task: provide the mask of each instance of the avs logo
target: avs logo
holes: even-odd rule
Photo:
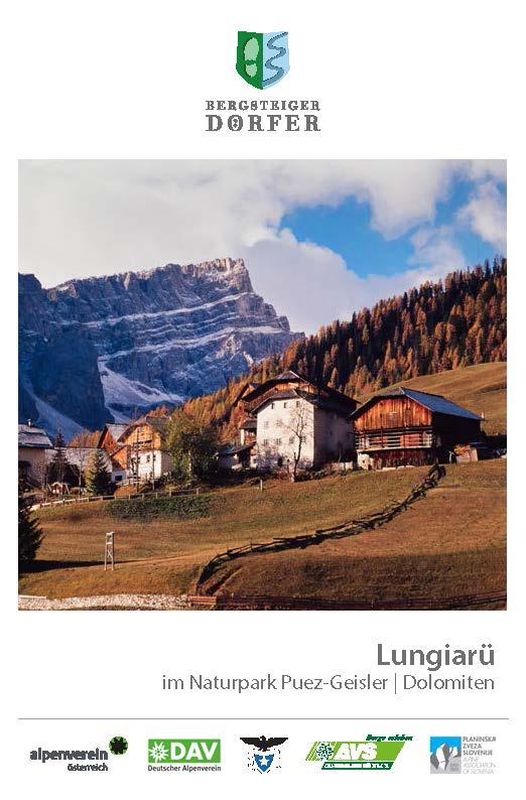
[[[219,739],[148,739],[148,769],[155,771],[165,770],[194,772],[203,770],[214,771],[220,771],[221,753],[221,743]]]
[[[281,745],[287,741],[287,737],[273,737],[267,739],[264,735],[256,738],[246,737],[241,737],[241,741],[247,746],[245,749],[247,768],[253,772],[266,773],[272,770],[281,769]]]
[[[288,32],[262,33],[239,31],[238,36],[236,69],[239,75],[248,83],[258,89],[265,89],[275,84],[285,76],[289,69]]]
[[[306,757],[306,761],[317,761],[322,762],[321,770],[390,770],[407,740],[412,740],[412,736],[398,735],[391,737],[383,737],[368,735],[365,741],[318,741],[314,743]]]

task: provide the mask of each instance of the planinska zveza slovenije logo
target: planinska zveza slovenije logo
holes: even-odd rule
[[[240,76],[248,83],[258,89],[265,89],[273,85],[283,78],[289,70],[288,32],[257,33],[253,32],[239,31],[238,36],[236,69]]]

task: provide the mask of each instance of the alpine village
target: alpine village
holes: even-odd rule
[[[267,336],[262,353],[241,361],[222,344],[233,366],[202,382],[210,391],[180,391],[180,403],[169,392],[151,389],[151,403],[109,399],[131,374],[119,373],[94,342],[106,405],[93,424],[83,423],[59,396],[82,382],[73,339],[67,347],[46,330],[46,357],[55,340],[60,388],[37,394],[39,351],[27,349],[27,382],[22,381],[18,435],[20,608],[326,609],[497,609],[505,607],[506,325],[506,260],[497,259],[376,303],[309,336],[290,333],[285,318],[274,319],[280,350],[274,353],[272,336]],[[195,377],[211,357],[209,351],[184,369]],[[24,309],[37,301],[25,286],[19,301]],[[21,342],[35,340],[34,323],[21,333]],[[144,384],[133,378],[134,391],[147,394]],[[122,359],[123,345],[113,348]],[[91,390],[82,389],[83,403]]]

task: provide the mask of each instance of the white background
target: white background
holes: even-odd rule
[[[239,735],[289,735],[291,763],[270,779],[276,798],[300,793],[307,798],[364,790],[371,797],[443,797],[442,779],[428,775],[427,738],[430,734],[499,733],[502,744],[501,771],[494,777],[446,777],[449,797],[464,797],[467,792],[488,799],[520,775],[522,730],[518,717],[522,667],[519,660],[520,612],[524,582],[521,445],[521,309],[523,304],[524,230],[523,86],[518,76],[524,29],[510,2],[442,2],[278,3],[72,2],[18,2],[4,31],[2,53],[7,139],[2,186],[3,269],[4,445],[14,448],[2,467],[4,538],[2,591],[7,737],[1,778],[15,777],[20,796],[65,797],[156,796],[268,796],[269,787],[257,783],[261,776],[243,775]],[[381,612],[137,613],[130,612],[16,613],[14,450],[15,387],[16,158],[221,158],[261,158],[468,157],[509,158],[509,244],[511,264],[510,549],[509,612]],[[196,671],[233,674],[285,671],[310,675],[374,670],[376,641],[399,647],[474,646],[490,641],[497,649],[498,691],[493,695],[340,696],[336,694],[281,696],[175,696],[160,692],[160,675]],[[234,69],[236,30],[289,30],[291,71],[265,98],[320,98],[322,134],[205,134],[203,102],[208,98],[264,98],[241,81]],[[415,733],[418,741],[404,749],[393,772],[381,775],[321,775],[300,762],[312,739],[358,738],[367,733]],[[222,737],[229,753],[221,776],[153,776],[146,773],[145,739],[161,735]],[[30,766],[26,755],[33,745],[79,746],[121,732],[131,740],[131,751],[110,775],[68,775],[54,764]],[[273,722],[261,723],[183,722],[15,722],[17,717],[211,717],[271,717],[512,717],[511,722]],[[505,742],[512,750],[507,763]]]

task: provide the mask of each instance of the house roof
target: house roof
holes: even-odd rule
[[[329,411],[345,416],[350,416],[354,409],[355,405],[351,398],[346,398],[350,403],[346,403],[338,397],[333,397],[325,398],[321,396],[299,390],[297,390],[295,394],[315,406],[324,410]]]
[[[350,416],[354,408],[354,400],[338,393],[339,397],[330,396],[326,397],[311,392],[303,391],[298,388],[288,390],[278,391],[262,400],[261,404],[252,412],[256,414],[275,401],[293,399],[302,399],[314,406],[344,416]]]
[[[356,407],[357,401],[337,390],[325,385],[317,383],[291,370],[287,370],[276,376],[258,385],[241,399],[245,401],[251,402],[259,396],[264,394],[274,385],[284,382],[292,382],[300,384],[307,384],[313,387],[321,394],[326,395],[334,401],[347,408],[347,413],[351,413]],[[295,397],[293,393],[296,389],[288,389],[284,392],[289,393],[289,397]],[[285,399],[285,395],[281,392],[276,392],[275,397]]]
[[[255,446],[255,442],[243,445],[226,445],[218,450],[218,456],[221,457],[234,455],[251,450]]]
[[[165,433],[169,423],[169,417],[149,416],[147,415],[137,420],[129,423],[125,427],[125,431],[120,435],[122,436],[127,433],[132,431],[139,426],[143,425],[147,425],[161,433]]]
[[[384,397],[396,397],[405,396],[413,400],[434,413],[460,417],[477,421],[481,421],[482,417],[462,407],[442,396],[419,391],[405,387],[396,387],[398,388],[378,393],[368,400],[354,412],[353,417],[357,417],[376,402]]]
[[[101,447],[105,433],[108,432],[116,444],[118,443],[121,437],[129,427],[129,423],[107,423],[104,427],[102,431],[98,440],[98,447]]]
[[[116,442],[125,431],[129,425],[126,423],[109,423],[111,424],[106,424],[105,428]]]
[[[232,405],[237,405],[237,404],[247,390],[251,392],[255,390],[260,384],[260,382],[250,380],[244,383],[234,399]]]
[[[25,424],[18,424],[18,446],[21,447],[46,449],[53,447],[52,443],[44,429]]]

